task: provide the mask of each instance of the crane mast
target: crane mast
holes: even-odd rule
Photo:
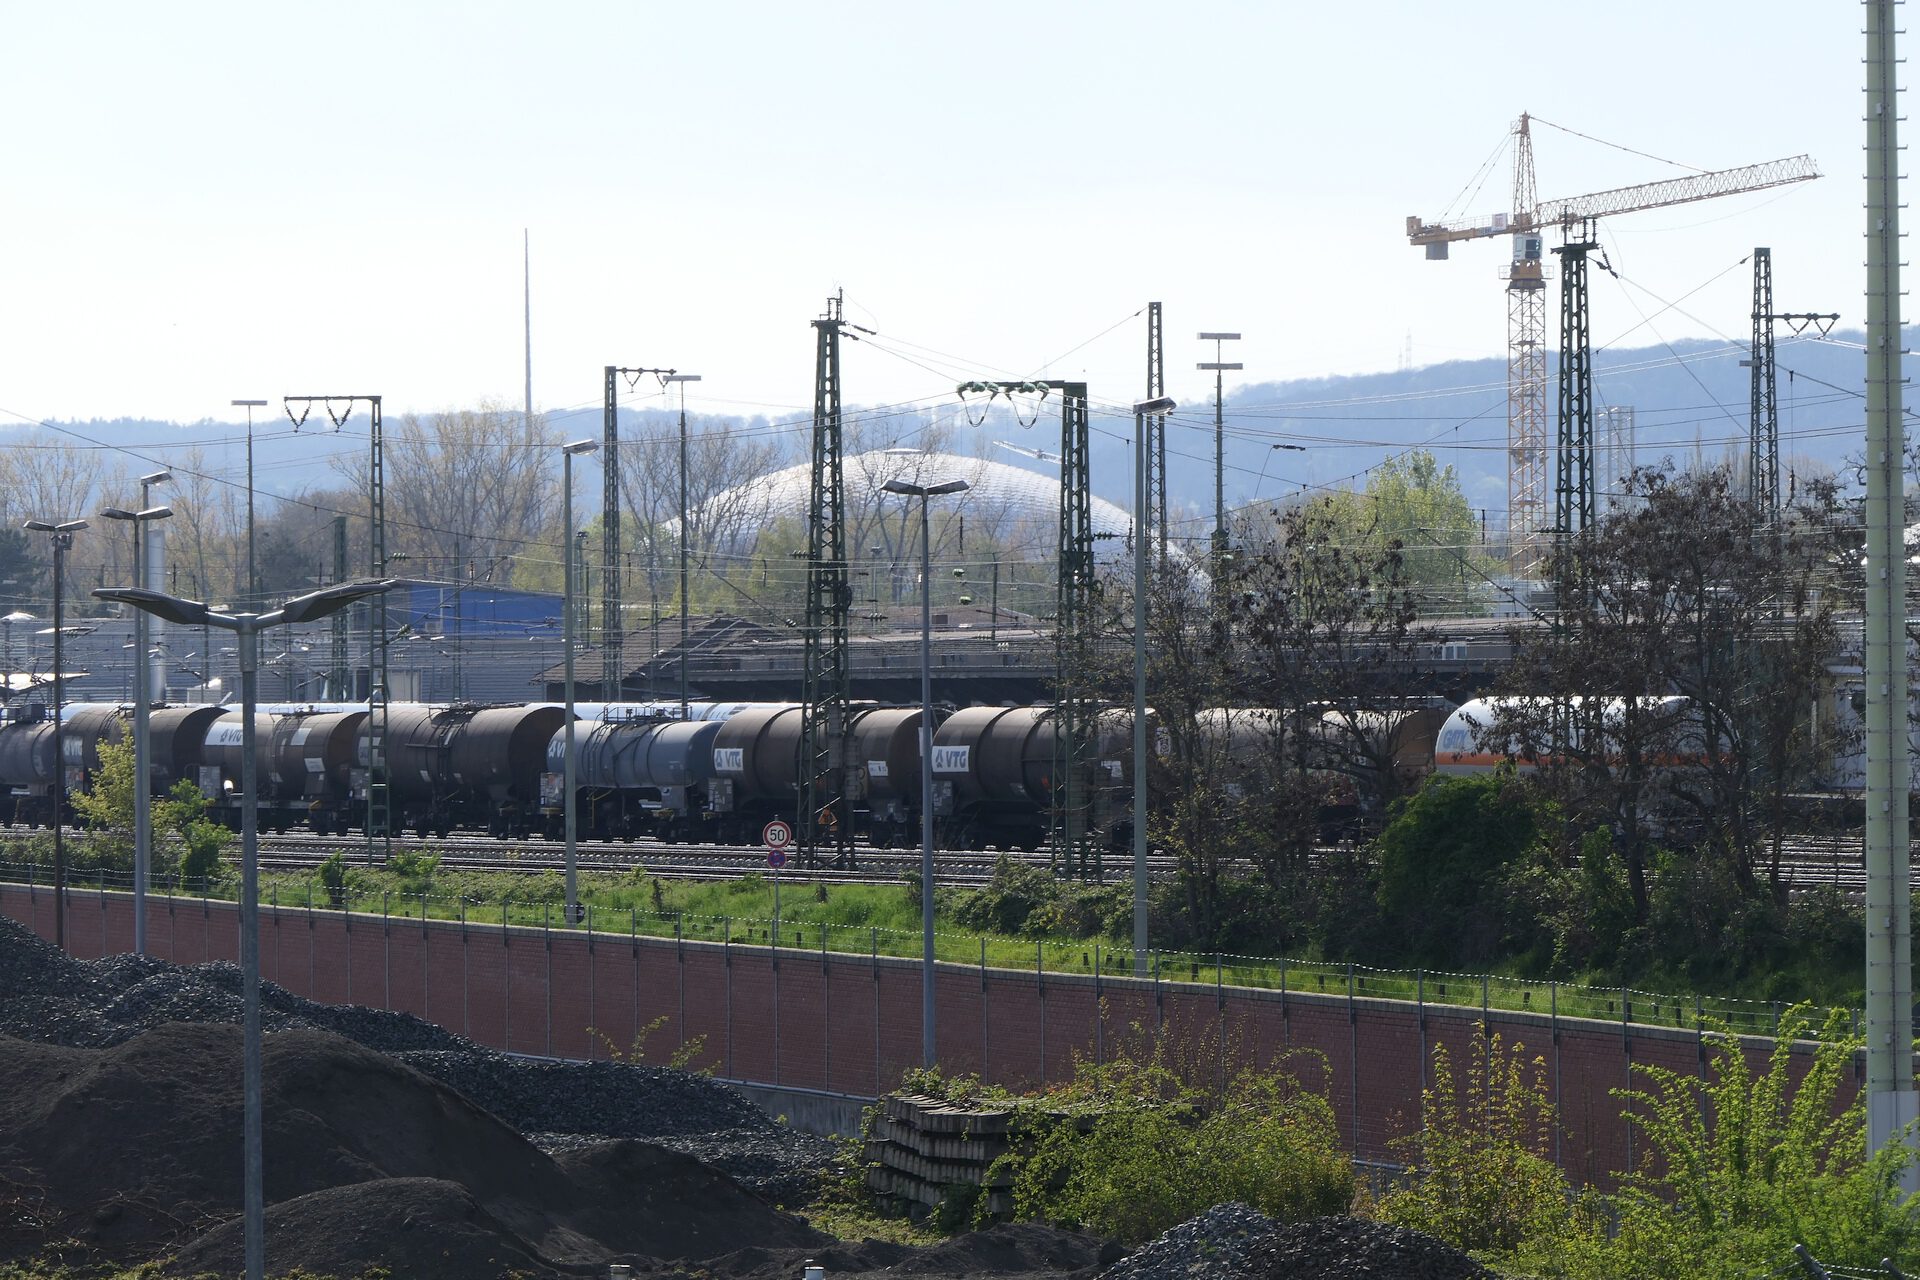
[[[1547,474],[1545,288],[1548,272],[1542,246],[1542,231],[1549,226],[1569,227],[1592,219],[1753,191],[1818,178],[1815,163],[1805,155],[1545,201],[1537,200],[1530,115],[1523,112],[1513,127],[1514,151],[1511,213],[1431,223],[1414,216],[1406,220],[1409,243],[1424,248],[1428,260],[1447,260],[1452,243],[1502,236],[1511,237],[1512,257],[1499,273],[1506,282],[1508,305],[1508,450],[1509,558],[1514,571],[1530,577],[1538,571],[1546,549],[1543,539]],[[1575,469],[1591,468],[1591,458],[1575,462]]]

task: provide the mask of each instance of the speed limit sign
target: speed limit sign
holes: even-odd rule
[[[767,823],[763,830],[763,842],[770,852],[784,852],[793,842],[793,832],[791,826],[783,820],[776,819]]]

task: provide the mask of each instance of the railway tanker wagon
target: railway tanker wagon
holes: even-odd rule
[[[196,780],[200,791],[220,820],[233,830],[241,829],[245,750],[245,724],[242,712],[227,708],[207,727],[196,769]],[[257,711],[254,720],[259,829],[284,833],[294,822],[304,820],[304,814],[284,806],[267,766],[273,736],[274,716]]]
[[[854,775],[860,789],[854,800],[855,816],[872,845],[887,848],[918,843],[921,793],[920,746],[922,711],[918,708],[875,708],[857,712],[849,733]]]
[[[153,797],[166,797],[178,782],[185,781],[199,787],[199,766],[203,761],[208,730],[226,713],[224,708],[215,705],[198,704],[158,708],[149,713],[149,787]]]
[[[393,827],[397,831],[414,830],[418,835],[447,834],[454,826],[468,827],[475,816],[453,775],[452,744],[478,712],[475,707],[437,708],[420,704],[388,708],[383,738]],[[371,723],[357,738],[354,804],[365,806]],[[480,824],[495,835],[504,834],[497,819]]]
[[[359,743],[368,715],[364,709],[340,712],[300,713],[277,717],[267,752],[268,779],[277,807],[283,807],[297,818],[303,818],[318,836],[341,832],[365,820],[364,802],[354,802],[353,775]]]
[[[48,718],[8,720],[0,727],[0,784],[4,784],[4,796],[0,796],[0,812],[7,824],[21,823],[42,827],[51,825],[53,787],[58,766],[53,723]]]
[[[755,843],[764,824],[775,817],[795,821],[803,707],[796,705],[758,707],[746,710],[723,722],[711,743],[713,773],[708,792],[708,813],[717,838],[724,843]]]
[[[701,836],[709,825],[703,822],[708,785],[714,775],[712,744],[721,727],[720,721],[625,720],[575,723],[576,778],[579,833],[588,838],[630,840],[645,833],[670,842],[691,841]],[[541,794],[543,820],[550,835],[559,836],[564,830],[565,721],[549,741]]]
[[[480,710],[454,739],[452,753],[453,776],[462,793],[468,812],[479,811],[462,825],[485,825],[493,834],[529,835],[537,828],[539,815],[539,791],[547,744],[565,719],[564,708],[533,706],[503,706]]]
[[[942,847],[1039,849],[1048,834],[1057,735],[1051,707],[975,707],[959,710],[939,726],[934,736],[932,771],[937,835]]]

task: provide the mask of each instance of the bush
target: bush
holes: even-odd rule
[[[1397,802],[1378,842],[1380,908],[1412,957],[1428,963],[1460,967],[1488,965],[1500,955],[1511,925],[1506,881],[1510,870],[1538,851],[1542,828],[1541,800],[1510,770],[1477,777],[1434,776],[1415,796]]]
[[[1342,1151],[1331,1105],[1282,1071],[1239,1071],[1218,1096],[1180,1085],[1177,1074],[1159,1056],[1141,1064],[1125,1057],[1098,1067],[1082,1062],[1069,1090],[1040,1102],[1024,1102],[1015,1124],[1016,1150],[995,1167],[1011,1173],[1015,1216],[1088,1229],[1139,1243],[1218,1204],[1237,1199],[1282,1222],[1348,1212],[1357,1188],[1352,1164]]]

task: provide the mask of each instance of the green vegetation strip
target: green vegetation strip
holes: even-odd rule
[[[1777,1030],[1784,1005],[1729,997],[1681,996],[1621,988],[1490,975],[1385,969],[1308,959],[1155,951],[1136,975],[1134,950],[1099,939],[1020,938],[942,928],[935,933],[935,957],[943,963],[1041,975],[1140,976],[1169,983],[1396,1001],[1692,1029],[1716,1027],[1769,1036]],[[923,946],[917,895],[899,886],[782,882],[776,919],[773,880],[757,875],[715,882],[664,881],[637,871],[581,874],[579,895],[588,912],[581,931],[860,956],[919,959]],[[281,910],[350,911],[397,918],[455,920],[478,924],[564,929],[564,885],[559,872],[513,873],[440,872],[434,855],[402,851],[383,869],[353,866],[338,854],[314,872],[272,872],[261,875],[262,905]],[[236,901],[239,882],[230,874],[205,879],[157,877],[149,892],[174,898]],[[73,889],[130,891],[131,874],[97,868],[69,871]],[[0,881],[50,887],[53,869],[42,862],[0,862]]]

